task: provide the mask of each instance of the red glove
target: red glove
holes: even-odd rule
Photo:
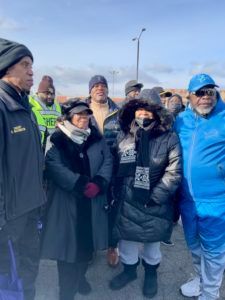
[[[94,198],[100,191],[100,189],[98,185],[94,183],[90,182],[85,186],[84,195],[88,198]]]

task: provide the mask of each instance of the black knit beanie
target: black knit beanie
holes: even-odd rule
[[[15,42],[0,38],[0,78],[2,78],[6,73],[7,69],[15,64],[25,56],[29,56],[32,60],[33,62],[33,56],[29,49],[25,46],[21,44]]]

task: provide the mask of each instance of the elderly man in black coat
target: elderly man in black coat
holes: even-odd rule
[[[35,295],[35,280],[38,272],[39,260],[39,235],[37,226],[40,213],[40,208],[45,202],[45,197],[42,185],[43,159],[39,129],[31,112],[27,96],[33,83],[33,56],[29,49],[24,45],[4,39],[0,39],[0,273],[8,272],[9,267],[8,258],[7,242],[8,236],[12,240],[20,274],[23,280],[25,299],[30,300],[34,299]]]

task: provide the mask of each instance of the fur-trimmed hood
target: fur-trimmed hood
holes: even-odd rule
[[[160,105],[156,104],[154,104],[145,100],[137,99],[132,99],[122,107],[119,113],[119,120],[120,126],[122,131],[126,134],[130,131],[130,126],[135,117],[135,111],[140,108],[144,108],[147,110],[152,112],[155,117],[157,121],[157,125],[154,129],[155,132],[164,132],[168,130],[172,129],[173,124],[173,120],[174,120],[172,115],[170,112]]]

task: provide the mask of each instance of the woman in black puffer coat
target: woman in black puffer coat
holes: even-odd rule
[[[173,117],[161,105],[155,104],[150,100],[132,99],[121,109],[119,118],[122,132],[119,134],[116,149],[118,165],[114,191],[114,195],[119,204],[118,212],[114,230],[114,236],[119,242],[119,247],[120,257],[124,267],[124,271],[110,281],[110,288],[114,290],[122,288],[137,277],[136,270],[139,260],[138,255],[139,243],[143,243],[142,263],[145,269],[145,278],[143,290],[143,294],[151,299],[157,292],[157,275],[156,270],[159,265],[161,259],[160,246],[160,242],[169,238],[171,233],[173,220],[173,196],[181,180],[181,153],[179,140],[176,134],[172,129],[172,123]]]

